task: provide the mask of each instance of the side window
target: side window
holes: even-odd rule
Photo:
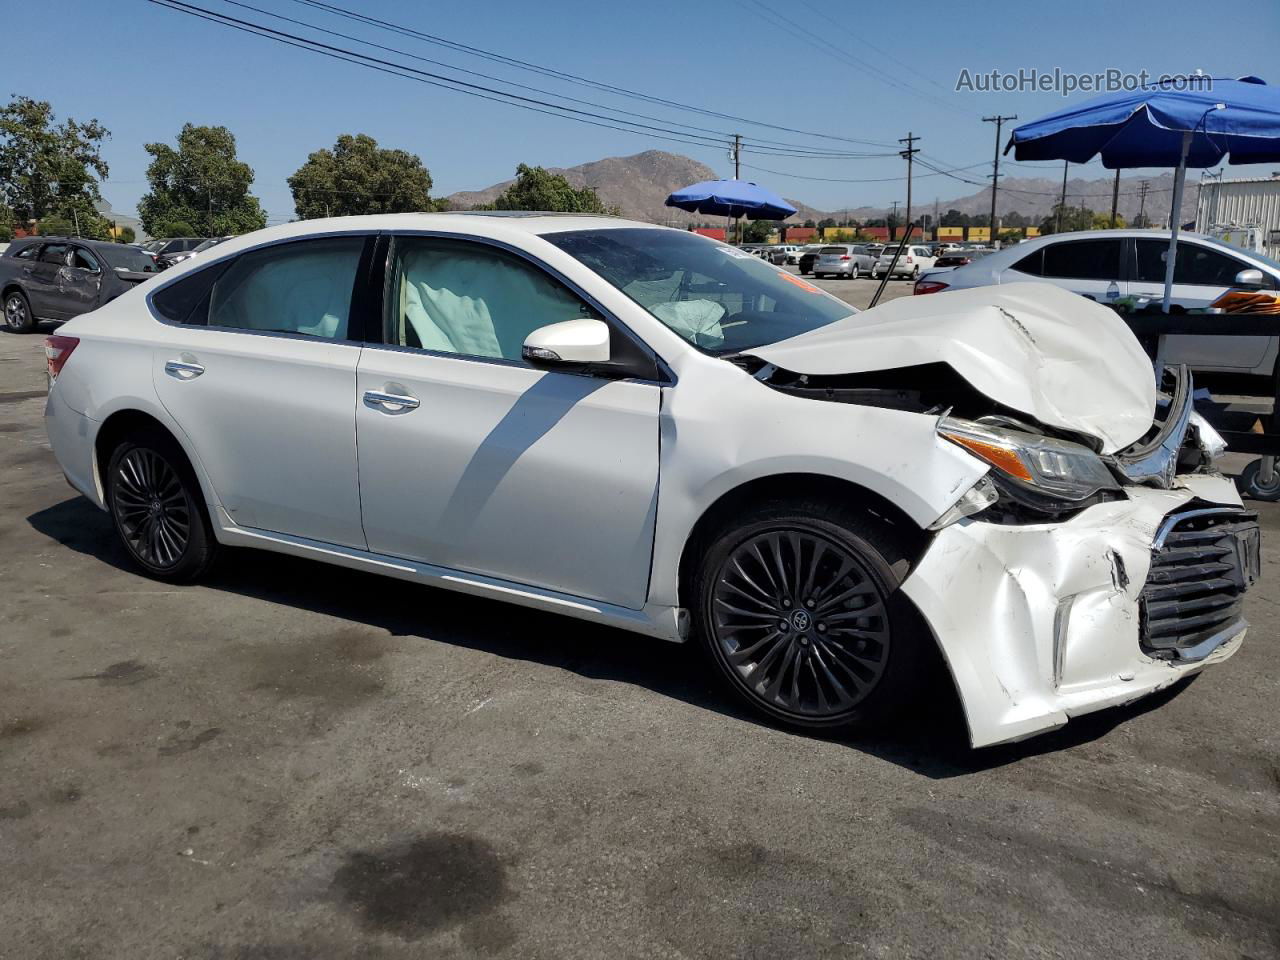
[[[39,258],[41,262],[60,265],[64,265],[67,249],[67,245],[50,243],[45,245],[42,250]]]
[[[1043,272],[1043,248],[1040,248],[1015,263],[1010,269],[1032,276],[1041,276]]]
[[[1236,274],[1250,267],[1248,263],[1201,245],[1179,242],[1174,277],[1174,283],[1227,287],[1233,285]],[[1164,283],[1168,246],[1167,242],[1140,238],[1137,242],[1137,274],[1140,281]]]
[[[337,340],[346,339],[354,284],[365,239],[361,236],[296,241],[247,252],[236,258],[214,281],[208,297],[207,325],[261,332],[280,332]]]
[[[164,320],[170,323],[204,325],[207,321],[209,294],[214,283],[229,266],[232,261],[224,261],[188,274],[175,282],[168,283],[151,295],[150,301],[154,310]]]
[[[1054,278],[1081,279],[1109,281],[1119,279],[1121,243],[1120,239],[1102,239],[1064,242],[1050,245],[1044,248],[1042,276]]]
[[[13,255],[15,259],[30,260],[35,260],[40,249],[40,243],[27,245]]]
[[[81,269],[93,272],[99,271],[100,267],[96,258],[88,251],[83,248],[73,248],[70,266]]]
[[[517,256],[481,244],[423,238],[397,238],[388,299],[385,340],[392,344],[466,356],[521,361],[521,349],[528,334],[537,328],[562,321],[596,315],[579,298],[552,277]]]

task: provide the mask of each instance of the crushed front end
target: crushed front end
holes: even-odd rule
[[[934,631],[961,694],[975,747],[1015,740],[1064,724],[1070,717],[1138,699],[1232,655],[1248,630],[1241,611],[1243,594],[1259,575],[1260,545],[1257,517],[1244,509],[1232,482],[1214,471],[1213,459],[1221,450],[1210,427],[1193,413],[1191,376],[1185,369],[1169,370],[1151,430],[1128,448],[1106,455],[1001,415],[968,420],[940,416],[938,433],[987,461],[993,468],[937,525],[936,537],[902,586]]]

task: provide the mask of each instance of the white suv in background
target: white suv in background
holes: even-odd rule
[[[990,254],[970,264],[940,275],[922,275],[914,291],[919,295],[998,284],[1032,281],[1049,283],[1104,303],[1119,297],[1135,296],[1162,299],[1169,239],[1168,231],[1140,230],[1099,230],[1050,235],[1030,240]],[[1231,288],[1280,290],[1280,263],[1263,255],[1233,247],[1203,235],[1180,233],[1171,303],[1187,308],[1205,308]],[[1186,363],[1195,370],[1247,373],[1270,376],[1277,370],[1278,337],[1214,336],[1167,336],[1163,355],[1168,363]],[[1212,329],[1213,315],[1205,315],[1206,329]]]
[[[916,244],[911,244],[904,247],[895,265],[893,259],[898,250],[897,245],[888,246],[881,252],[877,261],[872,270],[872,279],[878,279],[892,268],[892,277],[918,278],[922,272],[934,266],[936,258],[927,246]]]

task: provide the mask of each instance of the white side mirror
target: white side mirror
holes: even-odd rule
[[[525,339],[522,349],[523,358],[534,365],[545,366],[604,363],[610,361],[610,333],[608,325],[599,319],[589,318],[580,318],[547,325],[532,331]]]
[[[1264,278],[1261,270],[1254,268],[1239,271],[1233,280],[1236,287],[1253,288],[1261,288],[1264,284]]]

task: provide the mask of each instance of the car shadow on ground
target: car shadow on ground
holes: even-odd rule
[[[584,677],[632,684],[753,726],[767,725],[717,686],[693,644],[678,645],[570,618],[280,554],[244,549],[225,550],[201,586],[311,611],[387,630],[391,635],[418,637],[571,671]],[[954,778],[998,767],[1029,757],[1073,748],[1101,738],[1112,729],[1168,701],[1186,686],[1185,682],[1136,703],[1077,718],[1062,729],[1018,743],[977,750],[970,749],[960,704],[949,687],[921,700],[929,705],[882,732],[824,737],[934,779]],[[108,516],[77,496],[28,516],[31,528],[69,548],[134,575],[139,575],[116,536]]]

